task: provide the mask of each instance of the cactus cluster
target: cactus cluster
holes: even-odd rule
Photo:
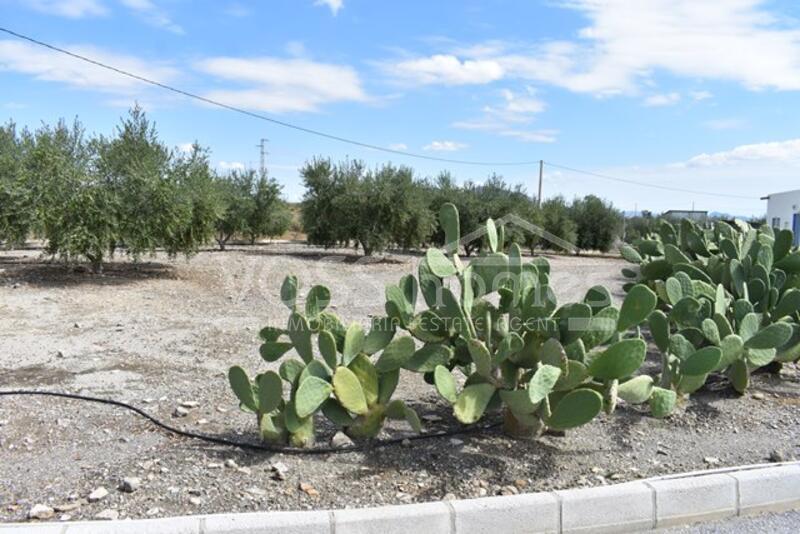
[[[565,430],[588,423],[602,411],[613,412],[619,397],[631,402],[669,403],[671,391],[655,386],[649,377],[635,376],[647,353],[641,329],[657,306],[657,295],[643,283],[631,289],[620,308],[612,306],[609,290],[600,286],[592,287],[581,302],[559,305],[549,283],[550,265],[543,257],[524,262],[519,245],[506,242],[504,229],[488,219],[485,228],[486,251],[465,265],[458,256],[460,233],[458,213],[453,204],[445,204],[438,215],[447,240],[444,248],[430,248],[419,264],[417,276],[407,275],[385,289],[385,317],[374,318],[368,333],[356,322],[347,327],[327,309],[331,293],[323,286],[313,286],[308,292],[302,311],[297,303],[298,280],[290,275],[283,283],[280,296],[291,312],[286,329],[263,328],[261,354],[268,363],[283,359],[278,373],[268,371],[251,380],[239,366],[231,369],[228,377],[242,408],[256,414],[263,439],[302,447],[313,443],[315,414],[320,413],[353,438],[374,438],[387,418],[405,419],[415,431],[421,431],[418,415],[401,401],[390,399],[403,372],[420,373],[453,408],[454,417],[463,424],[475,424],[488,412],[501,412],[508,435],[531,438],[546,430]],[[287,357],[291,349],[302,359]]]
[[[661,387],[672,391],[671,405],[677,395],[688,395],[703,386],[711,373],[725,373],[737,392],[744,393],[753,370],[777,362],[790,362],[800,359],[800,251],[792,247],[792,233],[788,230],[775,231],[767,227],[755,229],[745,222],[737,221],[732,225],[718,221],[713,228],[703,228],[686,219],[677,226],[661,220],[659,232],[621,248],[621,255],[635,267],[623,269],[623,275],[632,280],[624,287],[629,293],[644,285],[652,289],[658,297],[657,308],[647,320],[653,341],[662,353]],[[664,398],[650,399],[651,407],[658,415],[664,406]]]
[[[417,433],[421,430],[420,420],[414,410],[392,397],[399,380],[401,364],[414,354],[414,341],[408,336],[395,338],[395,327],[387,318],[375,319],[368,334],[358,322],[345,327],[336,315],[326,310],[331,298],[327,287],[316,285],[308,291],[303,311],[297,305],[298,280],[293,276],[287,276],[281,288],[281,298],[290,311],[287,328],[265,327],[260,333],[263,343],[260,348],[261,357],[268,362],[276,362],[293,349],[301,359],[284,358],[277,373],[268,370],[251,380],[243,369],[234,366],[229,372],[229,382],[243,409],[255,413],[262,438],[267,441],[301,447],[310,446],[314,441],[314,417],[319,411],[338,428],[354,438],[373,438],[379,433],[386,418],[405,419]],[[288,385],[288,398],[284,398],[283,381]]]

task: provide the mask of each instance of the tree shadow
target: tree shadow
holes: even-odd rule
[[[94,273],[86,264],[69,265],[53,261],[31,260],[26,258],[0,257],[0,268],[3,272],[0,279],[4,279],[13,284],[17,283],[46,288],[71,287],[90,285],[95,286],[116,286],[156,279],[180,279],[174,266],[158,262],[113,262],[103,264],[102,273]]]
[[[346,252],[341,249],[332,249],[328,251],[321,251],[317,250],[311,251],[275,250],[259,249],[239,249],[239,251],[247,255],[260,256],[289,257],[313,261],[327,262],[337,264],[343,263],[348,264],[370,265],[381,264],[401,265],[407,263],[407,261],[388,256],[366,256],[351,251]]]

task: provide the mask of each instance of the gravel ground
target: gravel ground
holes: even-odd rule
[[[0,521],[23,521],[37,504],[43,515],[65,520],[105,517],[155,517],[196,513],[358,507],[600,485],[669,473],[793,457],[800,451],[799,369],[789,365],[778,375],[759,374],[745,398],[736,398],[723,380],[691,397],[668,421],[655,420],[623,404],[612,417],[603,416],[563,437],[546,436],[535,442],[515,441],[495,433],[416,441],[410,445],[333,455],[297,456],[248,452],[171,436],[131,413],[106,406],[52,398],[0,397]],[[158,257],[137,266],[115,262],[100,277],[40,262],[38,250],[0,253],[0,389],[37,388],[107,397],[129,402],[175,425],[196,431],[239,439],[256,439],[252,416],[239,412],[224,375],[231,364],[241,364],[251,372],[268,367],[258,356],[258,329],[268,324],[285,325],[287,314],[277,295],[284,275],[296,273],[306,288],[321,282],[331,289],[336,312],[348,321],[383,312],[383,286],[416,269],[417,256],[394,254],[367,263],[348,252],[329,252],[298,245],[269,245],[202,252],[189,262]],[[621,299],[620,262],[610,258],[552,257],[553,284],[561,301],[580,299],[591,285],[604,284]],[[413,399],[430,432],[455,425],[451,411],[418,376],[409,374],[398,395]],[[400,423],[386,429],[386,437],[404,436],[409,429]],[[123,478],[135,478],[133,492],[119,490]],[[328,442],[332,433],[324,427],[320,442]],[[107,496],[92,495],[99,488],[106,488]],[[183,402],[185,415],[174,414]]]
[[[757,532],[775,534],[796,534],[800,529],[800,511],[789,511],[784,513],[770,514],[763,514],[750,517],[741,517],[711,522],[705,524],[664,530],[661,531],[666,534],[716,534],[720,533],[731,534],[749,534]]]

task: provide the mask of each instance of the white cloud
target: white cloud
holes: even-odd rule
[[[795,162],[800,161],[800,139],[791,139],[786,141],[769,142],[741,145],[727,151],[700,154],[691,158],[683,166],[698,166],[702,167],[731,165],[743,162]]]
[[[672,92],[668,93],[650,95],[644,99],[644,105],[650,107],[659,107],[670,106],[678,103],[681,98],[680,94],[676,92]]]
[[[107,14],[108,10],[100,0],[28,0],[25,4],[37,11],[47,14],[71,18],[82,18],[94,16],[102,16]]]
[[[422,148],[427,151],[448,152],[458,151],[467,147],[467,145],[459,142],[444,140],[446,141],[433,141],[429,144]]]
[[[392,150],[405,151],[409,148],[408,147],[407,145],[403,143],[395,143],[388,145],[388,148]]]
[[[726,130],[739,129],[745,125],[745,121],[741,119],[735,118],[725,118],[721,119],[714,119],[703,122],[702,125],[707,128],[713,130]]]
[[[499,92],[504,102],[498,106],[484,106],[482,117],[473,120],[459,121],[453,123],[452,127],[469,130],[480,130],[506,137],[511,137],[526,142],[549,143],[556,141],[557,131],[549,129],[539,130],[533,130],[525,129],[524,126],[532,122],[537,114],[545,110],[545,103],[535,96],[535,92],[532,88],[528,88],[526,93],[520,95],[506,89]]]
[[[345,6],[343,0],[316,0],[313,5],[321,6],[325,6],[329,7],[333,15],[335,16],[339,13],[337,12]]]
[[[143,83],[108,70],[50,50],[41,48],[32,44],[9,40],[0,40],[0,71],[11,71],[30,75],[40,80],[59,82],[78,88],[83,88],[118,94],[131,95],[140,92]],[[146,77],[167,83],[177,78],[178,72],[170,66],[128,55],[117,54],[89,45],[68,45],[63,47],[68,50]]]
[[[192,142],[185,142],[187,143],[182,143],[177,146],[178,151],[185,154],[189,154],[193,151],[194,143]]]
[[[690,91],[689,96],[695,101],[702,101],[708,99],[713,98],[713,94],[708,91],[703,90],[701,91]]]
[[[518,79],[543,82],[573,91],[599,95],[638,94],[644,82],[661,72],[680,77],[728,81],[740,84],[750,89],[800,90],[800,28],[796,20],[780,16],[769,10],[766,0],[731,0],[712,2],[699,2],[695,0],[652,0],[645,2],[632,2],[628,0],[562,0],[560,6],[580,13],[588,19],[588,25],[580,30],[576,39],[522,45],[492,41],[485,46],[478,44],[459,49],[457,53],[399,60],[384,68],[398,76],[422,83],[457,84],[486,83],[502,79]]]
[[[389,65],[384,65],[384,69],[394,78],[418,84],[468,85],[473,84],[484,84],[499,80],[504,77],[504,71],[497,61],[491,60],[460,60],[456,56],[439,54],[429,57],[405,60]]]
[[[177,34],[181,34],[185,33],[182,27],[174,22],[167,13],[150,0],[121,0],[122,4],[135,12],[139,13],[148,24]]]
[[[323,104],[334,102],[355,101],[364,101],[368,98],[363,89],[357,72],[349,66],[320,63],[304,59],[250,58],[216,57],[196,62],[196,69],[227,81],[250,86],[242,88],[221,89],[208,92],[205,96],[228,104],[270,112],[315,111]]]
[[[247,168],[244,163],[235,161],[231,162],[223,161],[219,161],[217,165],[218,168],[224,171],[243,171]]]

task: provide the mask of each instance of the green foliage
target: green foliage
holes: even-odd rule
[[[542,225],[545,231],[562,239],[562,240],[575,244],[578,236],[576,223],[571,219],[569,206],[561,195],[546,200],[541,204],[542,216]],[[546,242],[542,245],[546,246],[558,248],[557,245]]]
[[[581,199],[575,199],[570,209],[572,219],[576,224],[577,240],[575,244],[580,248],[590,250],[598,250],[602,252],[609,252],[621,228],[622,222],[622,213],[614,208],[612,204],[592,195],[588,195]]]
[[[651,406],[654,414],[665,415],[676,403],[665,391],[678,395],[688,395],[702,387],[711,373],[725,373],[734,389],[741,394],[747,388],[751,371],[775,362],[796,361],[800,356],[800,293],[795,282],[791,281],[794,257],[799,253],[791,248],[791,231],[775,232],[767,228],[755,229],[745,222],[736,220],[734,226],[718,220],[711,229],[684,219],[678,226],[662,220],[656,233],[651,233],[620,249],[623,256],[639,266],[632,277],[639,284],[629,286],[629,297],[646,284],[658,297],[658,309],[650,318],[651,333],[662,354],[662,366],[659,391],[654,390]]]
[[[348,160],[336,165],[329,160],[317,159],[306,164],[301,170],[306,190],[302,205],[302,221],[309,243],[328,247],[355,244],[368,256],[394,245],[403,248],[418,247],[427,240],[433,228],[433,217],[428,209],[422,182],[414,178],[411,168],[398,167],[388,164],[372,170],[367,169],[362,162]]]
[[[134,107],[121,122],[114,136],[87,138],[79,121],[69,125],[62,121],[53,126],[44,125],[32,134],[17,134],[11,123],[0,132],[0,238],[10,243],[20,243],[32,233],[45,240],[45,252],[69,262],[88,260],[96,272],[102,269],[103,261],[120,249],[135,259],[162,249],[170,256],[195,253],[210,237],[220,209],[205,151],[196,146],[188,155],[177,156],[159,141],[154,127],[140,108]]]

